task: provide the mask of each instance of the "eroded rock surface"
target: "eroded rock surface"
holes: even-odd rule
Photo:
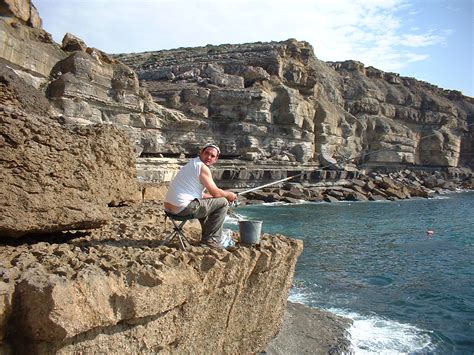
[[[0,58],[7,60],[17,73],[27,82],[34,87],[38,88],[47,82],[50,72],[53,67],[57,62],[65,57],[65,53],[60,48],[52,39],[51,35],[41,28],[41,18],[31,21],[37,14],[36,10],[29,10],[34,8],[30,1],[17,0],[17,1],[0,1],[0,13],[4,16],[0,16]]]
[[[0,273],[3,285],[0,289],[4,296],[1,324],[9,325],[0,328],[7,344],[17,351],[45,353],[96,352],[121,352],[134,353],[159,351],[181,353],[245,353],[262,351],[268,342],[279,330],[297,258],[302,250],[302,242],[279,236],[264,235],[259,246],[249,247],[239,246],[236,251],[215,250],[199,246],[197,230],[192,228],[187,232],[195,245],[187,251],[178,250],[173,244],[169,247],[159,246],[166,233],[161,205],[154,203],[144,203],[136,206],[114,208],[112,220],[99,229],[91,232],[57,234],[55,240],[31,244],[5,245],[0,248]]]
[[[0,3],[0,15],[4,16],[5,15],[13,17],[34,28],[41,28],[42,22],[38,12],[34,5],[31,1],[19,0],[2,0]]]
[[[363,150],[373,153],[362,161],[372,165],[384,165],[405,163],[423,166],[447,166],[472,165],[472,150],[468,146],[472,140],[473,127],[468,125],[473,124],[474,99],[463,95],[459,91],[445,90],[413,78],[402,77],[394,73],[387,73],[354,61],[328,63],[343,79],[342,90],[345,108],[348,112],[358,118],[362,130],[360,134]]]
[[[152,95],[156,102],[184,113],[196,123],[192,131],[186,126],[182,126],[176,131],[163,126],[161,140],[148,141],[143,152],[147,154],[191,153],[201,142],[211,139],[220,143],[224,155],[235,156],[251,161],[271,159],[283,161],[293,158],[300,162],[316,161],[324,165],[333,164],[354,156],[354,162],[368,166],[404,166],[409,165],[450,167],[462,165],[472,166],[472,141],[474,100],[455,91],[444,90],[423,82],[378,70],[354,61],[324,63],[317,59],[309,43],[293,40],[278,42],[212,46],[130,54],[120,54],[115,57],[134,68],[141,83]]]
[[[109,218],[107,204],[115,204],[136,198],[138,189],[137,184],[134,154],[128,137],[116,127],[111,125],[72,127],[61,126],[58,121],[48,115],[49,103],[38,91],[28,85],[11,70],[0,64],[0,85],[1,89],[0,118],[0,147],[2,159],[0,169],[0,231],[1,237],[16,237],[33,233],[46,233],[71,229],[86,229],[98,227]]]

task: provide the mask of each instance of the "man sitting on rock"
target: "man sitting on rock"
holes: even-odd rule
[[[171,183],[165,198],[164,207],[167,212],[181,216],[195,215],[193,216],[199,219],[202,229],[202,242],[211,247],[218,248],[220,244],[224,222],[230,202],[236,201],[237,197],[235,193],[218,188],[213,179],[209,167],[216,163],[220,154],[220,150],[218,146],[214,144],[206,144],[201,150],[198,157],[192,159],[184,166],[180,170]],[[203,192],[207,189],[207,193]]]

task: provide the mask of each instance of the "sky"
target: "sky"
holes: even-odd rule
[[[84,40],[89,47],[94,47],[108,53],[129,53],[198,46],[258,42],[281,41],[291,38],[308,42],[313,46],[316,57],[324,61],[356,60],[386,72],[391,72],[425,81],[445,89],[453,89],[461,91],[468,96],[474,97],[474,0],[131,0],[32,0],[43,21],[43,28],[51,34],[56,42],[61,43],[64,34],[68,32]]]

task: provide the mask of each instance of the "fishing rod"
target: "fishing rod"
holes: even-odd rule
[[[354,157],[347,158],[339,162],[332,163],[315,170],[313,171],[321,171],[330,167],[340,164],[344,164],[348,162],[357,158],[364,158],[368,156],[373,154],[378,153],[385,151],[397,151],[401,147],[397,146],[397,148],[385,148],[370,152],[361,154]],[[262,189],[263,188],[284,182],[295,178],[301,176],[308,172],[301,172],[301,173],[279,180],[272,182],[253,188],[240,192],[235,193],[239,196]],[[433,136],[437,135],[439,132],[420,138],[420,141]],[[467,128],[474,124],[472,123],[467,125],[466,129]],[[456,128],[459,129],[461,128]]]

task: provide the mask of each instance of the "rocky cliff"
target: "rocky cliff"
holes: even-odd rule
[[[291,157],[302,163],[314,161],[327,165],[353,157],[357,165],[374,166],[435,166],[439,167],[472,166],[472,144],[474,99],[463,96],[460,92],[444,90],[412,78],[401,77],[393,73],[386,73],[358,62],[325,63],[317,59],[311,46],[305,42],[290,40],[279,42],[213,46],[119,55],[114,56],[135,70],[141,83],[151,94],[155,101],[167,107],[179,110],[196,123],[193,129],[183,126],[176,131],[163,126],[161,140],[143,140],[144,152],[150,155],[161,153],[180,152],[188,153],[197,142],[212,139],[222,146],[224,156],[250,159],[286,161]]]
[[[19,13],[17,17],[4,17],[0,34],[0,55],[16,66],[15,70],[32,84],[44,90],[56,113],[64,122],[73,124],[112,123],[125,128],[134,145],[136,155],[142,158],[192,156],[204,142],[215,141],[221,146],[224,158],[277,165],[291,170],[291,163],[308,164],[308,170],[320,165],[342,168],[342,162],[350,162],[362,167],[473,167],[473,127],[474,99],[464,96],[460,92],[444,90],[420,81],[381,71],[354,61],[324,63],[317,59],[309,43],[293,40],[278,42],[212,46],[109,56],[98,49],[88,47],[83,41],[70,34],[65,35],[61,46],[54,43],[49,35],[38,26],[27,26],[32,20],[21,20]],[[22,6],[4,5],[4,14]]]
[[[41,19],[30,0],[0,0],[0,151],[0,198],[0,352],[68,353],[73,352],[261,352],[279,329],[296,262],[303,243],[280,236],[264,236],[262,245],[251,247],[240,245],[236,251],[215,251],[199,246],[195,229],[187,229],[195,244],[188,252],[160,245],[166,230],[160,202],[129,205],[134,201],[159,198],[147,188],[138,192],[137,179],[159,182],[169,181],[177,167],[203,143],[213,140],[222,146],[224,164],[215,171],[216,179],[228,187],[243,188],[301,173],[297,184],[255,195],[255,199],[293,201],[303,197],[316,200],[403,198],[418,195],[418,186],[450,187],[443,175],[420,176],[408,171],[387,177],[375,174],[368,179],[355,166],[341,163],[355,162],[359,167],[417,167],[446,168],[473,165],[472,142],[473,100],[458,92],[442,90],[431,85],[364,66],[358,62],[325,63],[318,60],[308,42],[293,41],[214,46],[111,56],[67,33],[60,46],[41,27]],[[328,165],[339,170],[314,170]],[[340,349],[346,342],[326,345]],[[351,180],[353,187],[336,186]]]
[[[113,218],[104,225],[91,232],[64,233],[36,238],[36,243],[26,240],[13,244],[3,244],[0,249],[0,352],[49,354],[78,352],[135,353],[157,352],[172,353],[250,353],[264,350],[267,344],[277,333],[281,324],[297,258],[302,250],[302,242],[279,236],[264,236],[260,245],[253,247],[239,247],[236,251],[215,250],[197,245],[183,252],[174,244],[169,247],[159,246],[167,227],[163,222],[161,203],[144,203],[138,206],[119,207],[112,210]],[[192,240],[199,239],[197,228],[186,231]]]
[[[0,165],[0,212],[2,216],[0,224],[0,235],[10,237],[20,237],[24,234],[53,232],[72,229],[88,229],[97,227],[105,223],[110,216],[107,206],[119,204],[124,201],[137,199],[138,189],[134,155],[128,136],[114,126],[65,126],[49,115],[50,105],[41,92],[25,82],[0,58],[0,138],[0,147],[2,159]]]
[[[253,353],[262,351],[280,329],[297,259],[303,248],[302,242],[277,235],[265,235],[259,245],[247,246],[238,244],[233,251],[211,249],[199,245],[198,230],[190,226],[186,232],[192,241],[192,247],[181,251],[176,244],[164,246],[162,242],[172,226],[164,221],[161,202],[139,203],[143,197],[138,189],[135,156],[141,153],[142,129],[146,138],[148,128],[157,133],[162,125],[195,124],[182,113],[156,104],[145,90],[139,87],[137,77],[131,69],[71,35],[66,36],[60,48],[41,27],[41,22],[30,1],[8,0],[0,2],[0,259],[0,353],[145,353]]]

